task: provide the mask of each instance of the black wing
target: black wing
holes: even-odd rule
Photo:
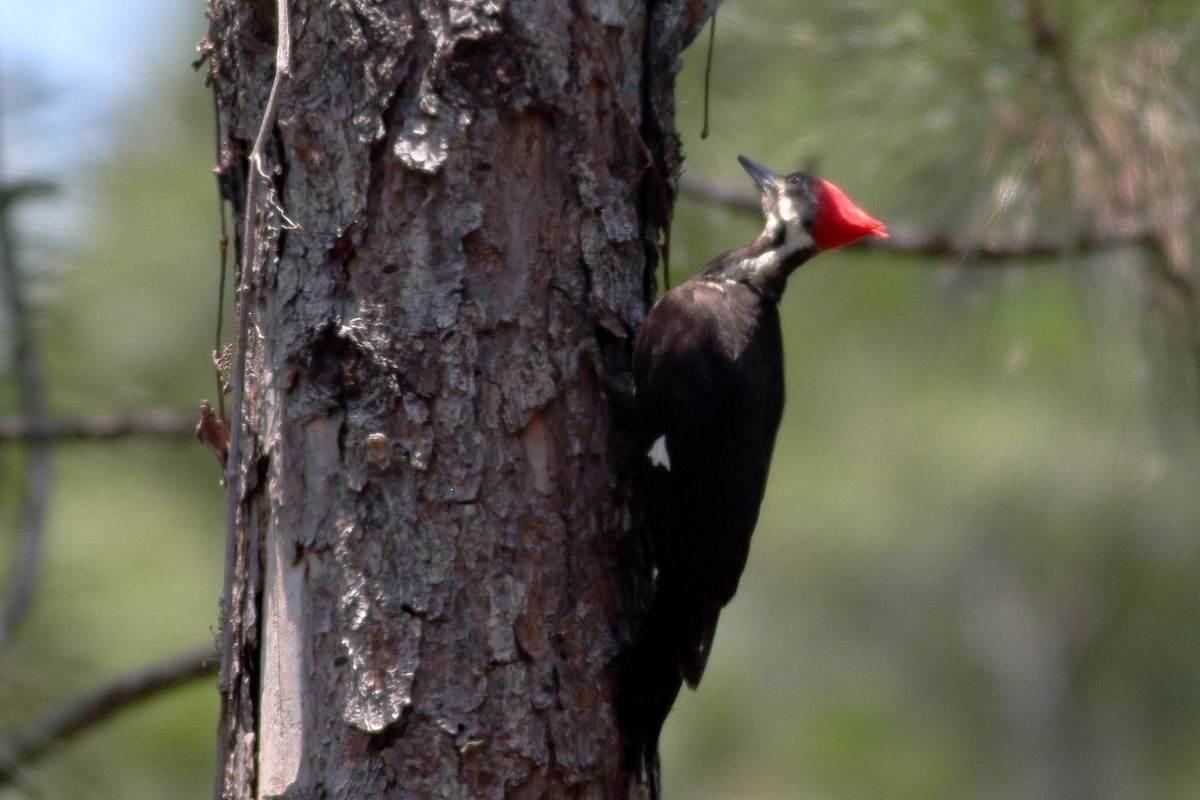
[[[783,404],[782,353],[777,305],[745,284],[692,281],[671,290],[649,313],[635,344],[634,369],[639,430],[654,463],[649,463],[646,484],[650,538],[656,570],[655,598],[632,657],[622,691],[623,726],[630,734],[634,763],[653,772],[660,729],[684,679],[694,687],[702,676],[721,608],[734,596],[747,557],[750,537],[756,523]]]

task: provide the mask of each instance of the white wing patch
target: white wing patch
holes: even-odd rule
[[[662,467],[669,471],[671,467],[670,460],[666,445],[665,434],[656,439],[646,455],[653,466]]]

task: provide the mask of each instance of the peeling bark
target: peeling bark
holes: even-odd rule
[[[711,12],[717,0],[639,3],[624,0],[295,1],[291,6],[292,70],[282,85],[269,155],[277,211],[244,208],[246,156],[262,116],[274,68],[275,8],[262,0],[210,0],[211,31],[205,46],[223,124],[222,185],[238,216],[251,213],[266,251],[237,310],[248,323],[242,449],[222,620],[219,798],[611,797],[625,784],[612,701],[619,653],[646,587],[627,432],[614,418],[585,355],[598,350],[619,367],[652,293],[659,225],[666,223],[680,157],[673,129],[673,84],[679,53]]]

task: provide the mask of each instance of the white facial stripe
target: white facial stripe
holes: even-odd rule
[[[665,435],[655,440],[647,454],[647,456],[653,466],[666,468],[669,471],[671,467],[670,460],[666,445]]]
[[[765,228],[761,240],[777,244],[753,257],[743,259],[723,273],[724,279],[729,282],[743,283],[758,287],[777,284],[787,276],[781,272],[782,265],[798,254],[807,251],[810,255],[815,249],[815,241],[805,225],[803,215],[804,203],[780,191],[778,196],[764,199],[764,207],[767,211]]]
[[[812,237],[798,218],[787,221],[773,214],[767,220],[767,233],[774,236],[781,225],[784,233],[782,244],[777,247],[767,251],[746,263],[752,277],[764,275],[776,269],[789,256],[796,252],[814,247],[815,243]],[[795,213],[795,208],[790,200],[786,200],[786,208],[782,201],[779,210]]]
[[[781,258],[794,252],[814,246],[814,242],[811,236],[805,228],[799,209],[793,199],[782,193],[775,208],[767,218],[767,229],[770,234],[775,235],[781,226],[784,232],[784,240],[781,246],[776,251]]]
[[[789,254],[801,250],[814,247],[815,243],[812,237],[799,221],[794,224],[788,225],[786,229],[784,244],[778,250],[783,254]]]
[[[800,216],[791,197],[783,193],[779,199],[775,212],[779,220],[790,227],[791,225],[800,223]]]

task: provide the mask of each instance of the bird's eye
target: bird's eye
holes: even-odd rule
[[[802,176],[797,174],[795,174],[788,177],[786,181],[786,186],[789,191],[801,191],[804,187],[804,180]]]

